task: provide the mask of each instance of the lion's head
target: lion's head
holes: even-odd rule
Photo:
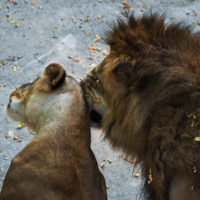
[[[63,94],[67,92],[69,97],[71,92],[81,91],[80,85],[72,77],[67,75],[64,69],[58,64],[52,64],[49,65],[41,75],[32,83],[25,84],[18,88],[14,90],[11,94],[9,99],[9,103],[7,107],[7,114],[13,119],[21,122],[25,124],[29,128],[34,131],[36,131],[40,118],[44,112],[46,112],[50,109],[56,109],[51,106],[58,102],[59,104],[57,96]],[[60,110],[60,107],[58,111],[62,117],[65,111]],[[51,110],[51,115],[57,111],[55,110]]]
[[[102,128],[111,144],[114,148],[121,149],[133,158],[137,157],[139,161],[144,160],[144,153],[147,148],[147,143],[152,121],[157,123],[158,126],[162,126],[174,117],[166,114],[167,108],[173,106],[181,107],[184,106],[194,91],[198,91],[200,84],[200,52],[200,41],[197,34],[192,34],[191,29],[180,24],[176,24],[166,25],[164,17],[156,14],[139,18],[131,16],[127,22],[119,20],[111,30],[107,32],[105,40],[110,47],[110,54],[95,68],[86,77],[81,83],[86,95],[90,108],[91,116],[94,126]]]

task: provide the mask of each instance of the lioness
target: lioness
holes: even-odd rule
[[[144,193],[145,199],[152,200],[200,200],[200,142],[198,142],[200,134],[200,39],[198,34],[193,34],[189,27],[178,24],[166,25],[164,17],[156,14],[152,14],[141,18],[130,17],[127,22],[119,20],[112,30],[108,31],[105,40],[110,47],[110,53],[81,83],[84,89],[91,113],[91,119],[96,126],[102,128],[105,133],[105,138],[107,138],[113,148],[120,150],[130,159],[137,163],[141,164],[142,172],[144,179]]]
[[[20,153],[15,156],[6,175],[2,191],[0,196],[0,200],[95,200],[106,200],[107,198],[105,181],[103,176],[100,172],[94,155],[90,147],[91,133],[90,135],[89,110],[87,105],[80,85],[70,76],[66,76],[65,70],[59,64],[50,64],[40,76],[31,84],[26,84],[21,86],[11,93],[7,110],[8,115],[13,119],[21,122],[34,131],[36,131],[36,135],[26,146]]]

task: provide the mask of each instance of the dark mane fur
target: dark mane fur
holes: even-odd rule
[[[137,158],[136,162],[142,164],[142,171],[145,178],[145,188],[148,199],[157,200],[169,199],[169,188],[174,175],[177,173],[186,174],[190,176],[196,188],[200,188],[200,142],[195,141],[194,138],[200,136],[200,39],[198,34],[193,34],[190,26],[185,26],[182,24],[173,24],[167,25],[163,16],[153,14],[150,16],[144,16],[141,18],[130,17],[127,23],[120,20],[118,22],[111,31],[107,32],[105,41],[111,48],[110,58],[128,56],[130,59],[122,64],[129,62],[129,68],[125,69],[119,65],[120,71],[113,70],[117,75],[118,84],[122,83],[124,87],[119,86],[115,92],[108,113],[103,120],[103,128],[106,132],[107,137],[114,148],[123,150],[128,157]],[[129,75],[126,80],[122,80],[121,75],[124,71],[128,70]],[[150,170],[153,176],[152,184],[148,185]],[[197,170],[198,176],[194,171],[194,166]],[[119,123],[115,123],[118,119]]]
[[[190,26],[186,26],[182,23],[174,24],[169,25],[165,23],[165,19],[163,15],[159,16],[160,15],[154,13],[150,15],[145,15],[141,18],[136,18],[132,15],[129,19],[127,23],[119,19],[112,29],[106,33],[105,42],[110,46],[112,50],[120,53],[121,54],[127,54],[134,58],[138,58],[142,56],[147,53],[145,50],[147,45],[153,45],[154,47],[167,49],[172,48],[178,48],[184,50],[188,49],[188,51],[199,47],[200,43],[198,34],[193,34],[192,31],[193,28]]]

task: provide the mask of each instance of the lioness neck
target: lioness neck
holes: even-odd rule
[[[76,84],[75,86],[71,85],[71,88],[67,83],[66,92],[57,94],[50,98],[53,99],[49,102],[48,102],[44,109],[44,111],[40,118],[37,128],[36,134],[37,138],[44,137],[48,137],[48,133],[55,133],[56,135],[65,133],[65,135],[68,134],[73,134],[74,132],[78,133],[75,129],[79,130],[80,124],[84,124],[85,128],[89,129],[90,128],[89,121],[89,111],[87,106],[85,103],[84,97],[80,88],[77,88]],[[72,128],[73,126],[73,131],[68,131]]]

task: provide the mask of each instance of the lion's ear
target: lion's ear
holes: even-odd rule
[[[50,63],[52,64],[49,64],[46,68],[44,72],[44,74],[47,78],[47,84],[51,86],[52,88],[56,88],[60,86],[64,81],[66,76],[66,72],[65,71],[60,65],[55,63]]]
[[[129,62],[122,62],[120,63],[114,68],[113,73],[117,81],[124,83],[126,83],[132,76],[133,71],[132,68],[132,64]]]

